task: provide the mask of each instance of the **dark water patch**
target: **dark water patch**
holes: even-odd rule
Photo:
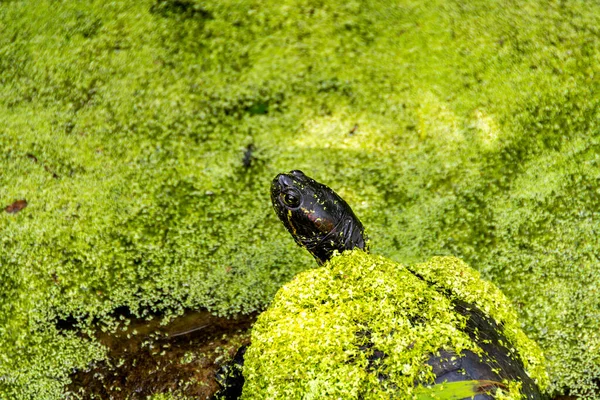
[[[249,114],[254,115],[260,115],[267,114],[268,112],[269,107],[269,103],[267,102],[256,102],[247,108],[246,110]]]
[[[223,364],[232,358],[240,346],[249,343],[249,330],[256,318],[257,314],[235,316],[230,318],[217,317],[206,311],[189,311],[165,325],[161,325],[161,318],[145,319],[128,319],[113,333],[97,332],[96,339],[108,349],[107,360],[91,365],[85,370],[78,370],[70,376],[72,382],[67,389],[70,394],[76,394],[84,399],[100,398],[105,399],[143,399],[152,394],[171,392],[179,396],[189,396],[201,399],[208,399],[221,388],[216,379],[216,373]]]
[[[211,12],[202,7],[199,3],[189,0],[157,0],[150,8],[151,13],[160,15],[164,17],[169,17],[194,18],[210,20],[214,18]]]

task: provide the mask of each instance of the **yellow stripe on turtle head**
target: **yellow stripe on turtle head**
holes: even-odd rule
[[[290,227],[292,230],[292,235],[294,235],[295,236],[297,234],[296,229],[293,223],[292,214],[291,210],[288,209],[287,212],[287,217],[288,223]]]

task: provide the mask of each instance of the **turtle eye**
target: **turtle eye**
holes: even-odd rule
[[[292,190],[281,193],[281,197],[283,201],[286,206],[294,208],[299,206],[301,201],[299,192]]]

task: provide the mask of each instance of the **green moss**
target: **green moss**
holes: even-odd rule
[[[464,332],[465,318],[454,311],[452,298],[473,302],[502,326],[510,344],[522,358],[529,375],[544,389],[549,384],[543,357],[536,344],[521,331],[508,301],[491,283],[480,280],[477,273],[455,258],[438,258],[414,268],[428,280],[432,278],[433,286],[449,290],[450,296],[444,295],[403,266],[381,257],[368,255],[358,249],[334,258],[324,267],[301,273],[280,289],[268,310],[261,314],[252,331],[252,344],[246,353],[244,369],[245,379],[244,398],[387,398],[400,394],[409,399],[418,393],[414,388],[415,381],[423,385],[434,383],[431,368],[425,362],[430,354],[442,349],[459,353],[465,349],[478,353],[484,351]],[[520,398],[520,391],[513,386],[510,396]],[[385,356],[372,361],[376,352],[382,352]]]
[[[285,0],[271,1],[46,1],[5,1],[0,4],[0,209],[21,198],[30,205],[17,214],[0,213],[0,389],[27,398],[40,398],[33,387],[45,387],[46,398],[60,398],[70,367],[83,367],[98,356],[93,342],[61,342],[57,321],[72,318],[84,330],[111,324],[111,311],[124,305],[139,315],[156,309],[173,314],[184,308],[208,308],[220,316],[263,309],[280,286],[314,261],[294,244],[269,208],[268,186],[275,173],[297,168],[333,187],[349,202],[370,232],[375,252],[408,264],[442,254],[461,257],[497,285],[517,307],[523,329],[540,343],[548,359],[553,391],[595,398],[600,374],[598,232],[598,72],[600,11],[598,4],[578,0],[556,1],[354,1]],[[244,151],[251,142],[256,148],[251,168],[242,166]],[[42,357],[47,347],[66,348],[55,358]],[[63,371],[49,378],[43,369]]]

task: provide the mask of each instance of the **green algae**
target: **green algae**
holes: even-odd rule
[[[127,307],[135,314],[150,312],[178,313],[185,308],[206,308],[221,316],[265,308],[279,287],[314,262],[288,239],[269,207],[268,184],[276,173],[299,167],[339,191],[370,231],[375,252],[409,264],[441,254],[459,256],[500,287],[517,307],[523,329],[540,344],[549,360],[551,391],[595,398],[600,370],[598,235],[598,72],[600,11],[597,4],[580,1],[422,1],[382,2],[145,0],[140,2],[10,1],[0,3],[0,206],[27,198],[28,207],[16,214],[0,214],[0,392],[20,398],[60,398],[71,368],[82,368],[104,354],[97,344],[58,330],[56,321],[73,319],[82,331],[110,325],[114,308]],[[256,148],[251,168],[243,167],[243,153],[251,142]]]
[[[479,280],[479,274],[453,257],[435,258],[425,265],[416,266],[415,270],[431,272],[424,279],[432,278],[433,286],[450,290],[448,296],[413,274],[410,269],[381,257],[368,255],[362,251],[356,250],[334,258],[323,267],[304,272],[282,287],[267,310],[259,317],[252,330],[252,344],[246,352],[244,368],[245,384],[243,397],[248,399],[303,398],[358,398],[373,399],[403,396],[408,399],[421,394],[422,390],[414,387],[415,382],[425,386],[433,383],[432,368],[425,363],[429,355],[443,349],[459,354],[466,349],[480,354],[484,351],[464,332],[465,318],[454,311],[452,300],[472,301],[501,326],[509,342],[508,347],[520,356],[528,373],[543,390],[549,384],[541,349],[520,330],[516,315],[502,293],[490,283]],[[513,385],[505,395],[509,398],[521,398],[520,390]],[[376,352],[384,353],[384,357],[373,357]]]

